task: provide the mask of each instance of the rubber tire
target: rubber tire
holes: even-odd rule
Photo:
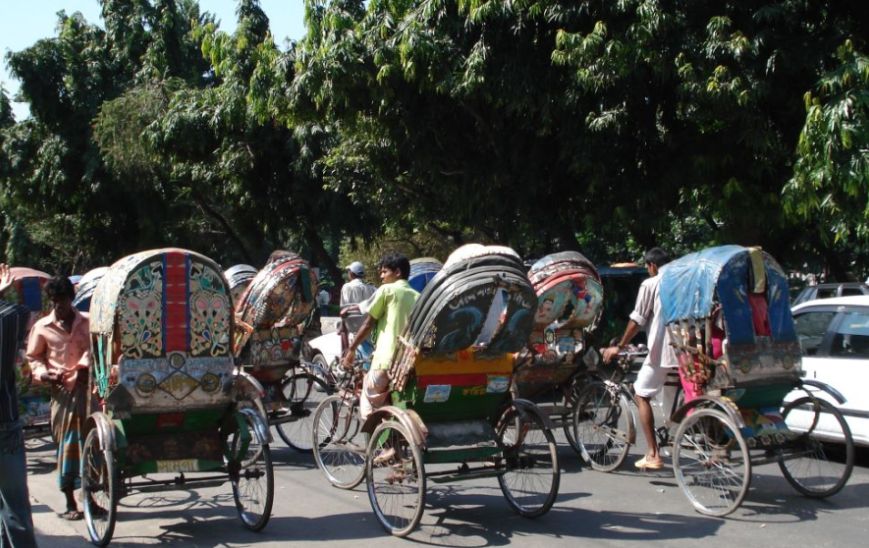
[[[84,513],[84,517],[91,542],[97,546],[105,546],[111,541],[117,518],[117,507],[119,496],[119,479],[116,460],[111,450],[103,449],[100,445],[98,430],[95,428],[90,430],[86,438],[83,450],[83,463],[81,479]],[[89,455],[101,455],[105,466],[105,477],[108,481],[109,503],[109,508],[105,509],[107,525],[101,533],[96,530],[92,506],[94,498],[89,494],[92,490],[88,470]]]
[[[320,402],[319,398],[328,397],[331,391],[328,385],[322,378],[310,373],[297,373],[281,380],[281,388],[288,401],[292,401],[293,394],[291,387],[293,383],[303,379],[311,382],[302,401],[303,410],[310,413],[306,416],[302,417],[295,421],[277,424],[274,427],[281,439],[291,448],[301,453],[311,453],[313,448],[311,444],[314,421],[314,413]]]
[[[366,470],[367,490],[370,502],[378,521],[387,532],[398,537],[404,537],[411,533],[418,525],[423,512],[426,488],[426,482],[424,466],[420,447],[414,444],[410,435],[400,422],[389,420],[379,424],[370,437],[366,458]],[[383,436],[391,437],[390,430],[403,439],[401,443],[409,450],[412,463],[416,470],[417,488],[415,505],[411,518],[403,525],[394,525],[384,513],[378,500],[377,486],[374,480],[374,462],[376,457],[375,453],[379,442]]]
[[[854,443],[849,426],[841,412],[828,401],[809,397],[802,397],[785,405],[782,412],[782,419],[786,420],[788,413],[795,408],[803,405],[817,403],[818,407],[815,411],[815,416],[811,428],[803,435],[806,442],[812,444],[821,444],[819,440],[808,439],[812,430],[816,427],[821,413],[830,413],[839,424],[844,435],[845,457],[845,466],[841,476],[830,488],[818,490],[805,485],[793,475],[787,464],[794,461],[780,460],[779,465],[785,478],[799,492],[805,496],[813,498],[823,498],[831,496],[839,492],[845,485],[850,477],[853,470],[855,455]],[[816,447],[821,453],[814,458],[818,460],[827,460],[823,450],[823,444]]]
[[[318,468],[323,472],[327,479],[333,486],[343,489],[352,489],[359,485],[365,477],[365,453],[358,454],[360,461],[356,474],[349,479],[341,478],[332,473],[330,466],[323,462],[321,451],[322,440],[328,439],[330,444],[335,430],[342,429],[341,436],[345,438],[352,432],[351,438],[359,436],[361,440],[361,424],[358,414],[358,409],[356,405],[345,403],[341,395],[332,395],[321,402],[314,414],[314,423],[312,440],[314,460]],[[350,420],[350,424],[346,427],[341,420],[338,425],[334,423],[335,410],[340,406],[347,408],[348,404],[351,408],[347,412],[354,414]],[[322,424],[324,414],[329,411],[333,419],[328,424]],[[349,449],[345,452],[355,455],[354,451]],[[328,426],[329,432],[325,431]]]
[[[255,450],[255,458],[244,459],[240,465],[239,478],[235,479],[230,475],[230,480],[233,497],[242,524],[248,529],[255,532],[263,529],[269,521],[273,505],[274,493],[274,472],[269,445],[258,439],[252,425],[249,425],[252,437],[251,444],[257,443],[259,447]],[[263,507],[263,511],[256,520],[252,521],[246,518],[244,506],[240,497],[239,486],[239,481],[244,474],[246,469],[256,465],[261,461],[264,468],[266,485],[265,503]],[[230,445],[230,455],[235,453],[233,448],[234,442],[233,436],[237,436],[238,432],[231,434],[231,439],[227,440]]]
[[[751,462],[747,444],[744,438],[735,425],[724,412],[713,408],[700,408],[695,410],[681,422],[674,438],[673,455],[672,459],[676,480],[683,492],[698,512],[705,515],[720,517],[730,514],[739,507],[748,491],[751,480]],[[691,481],[687,480],[682,459],[683,452],[687,453],[689,445],[695,445],[694,441],[687,438],[689,431],[697,423],[704,419],[711,421],[716,421],[730,430],[729,440],[737,444],[744,467],[744,471],[738,490],[727,506],[719,509],[713,509],[700,502],[691,489]],[[719,494],[715,499],[724,499]],[[708,428],[703,433],[708,433]]]
[[[570,423],[573,430],[573,437],[589,457],[589,465],[596,471],[611,472],[619,468],[624,462],[630,452],[631,440],[635,439],[636,431],[635,418],[629,403],[620,392],[614,395],[610,392],[610,388],[604,382],[595,381],[587,384],[582,388],[575,404]],[[602,439],[600,450],[589,451],[591,441],[589,434],[582,431],[594,426],[603,427],[605,423],[608,429],[615,432],[616,441],[624,444],[619,446],[605,430],[601,435],[607,438],[605,452]],[[598,425],[589,425],[589,415],[585,411],[588,406],[592,407],[595,420],[599,415],[602,410],[604,419]],[[624,419],[623,428],[618,428]],[[616,425],[611,425],[614,419]]]
[[[533,410],[519,411],[515,405],[511,405],[499,419],[497,431],[499,444],[502,448],[502,455],[496,459],[496,466],[504,465],[506,471],[498,475],[499,485],[509,506],[518,514],[527,518],[536,518],[548,512],[557,498],[560,482],[560,469],[558,463],[557,445],[551,430],[546,425],[541,413],[535,406]],[[548,450],[551,467],[551,480],[549,490],[541,504],[531,507],[521,504],[517,499],[506,477],[512,470],[522,470],[518,467],[513,468],[514,464],[521,463],[527,459],[532,458],[532,464],[540,461],[532,457],[523,457],[513,453],[521,451],[521,445],[518,450],[504,442],[504,436],[508,427],[512,424],[519,430],[530,420],[531,424],[530,433],[536,430],[542,433]]]

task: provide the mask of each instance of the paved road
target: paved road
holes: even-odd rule
[[[857,467],[850,482],[839,495],[824,501],[809,500],[796,494],[774,465],[755,470],[751,490],[743,506],[727,519],[708,518],[693,512],[669,471],[642,474],[628,469],[612,474],[601,474],[582,467],[567,446],[561,446],[562,472],[560,495],[551,513],[534,521],[518,517],[509,510],[494,479],[430,486],[421,527],[406,540],[387,538],[374,518],[363,485],[351,492],[330,487],[307,456],[295,453],[276,441],[276,494],[273,515],[267,528],[259,534],[244,530],[237,519],[229,486],[132,496],[121,500],[113,546],[164,544],[183,546],[250,546],[319,545],[360,547],[375,540],[379,546],[410,546],[409,542],[422,545],[476,547],[522,543],[523,547],[592,545],[599,546],[628,546],[651,542],[664,546],[706,547],[763,546],[864,546],[869,525],[869,469]],[[29,459],[31,497],[41,546],[56,548],[84,545],[86,532],[83,522],[69,523],[55,516],[63,507],[61,494],[56,491],[52,447],[45,442],[32,444]]]

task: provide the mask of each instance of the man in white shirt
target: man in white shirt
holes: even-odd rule
[[[357,260],[346,266],[346,270],[349,281],[342,286],[341,291],[340,305],[342,308],[345,306],[359,303],[368,299],[377,290],[374,286],[364,281],[365,273],[363,264]]]
[[[646,455],[635,463],[636,468],[654,470],[661,469],[663,465],[654,431],[654,417],[650,401],[663,387],[669,370],[678,367],[678,361],[669,340],[669,336],[663,321],[659,292],[660,280],[660,268],[670,261],[669,254],[658,246],[647,251],[644,256],[644,262],[650,277],[642,283],[637,295],[636,304],[624,333],[616,346],[605,348],[603,354],[603,362],[609,362],[626,346],[641,329],[646,329],[648,340],[648,353],[634,383],[635,399],[639,413],[639,419],[648,447]]]

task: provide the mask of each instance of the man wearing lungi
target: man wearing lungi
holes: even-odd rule
[[[57,443],[57,466],[59,487],[66,497],[67,511],[61,516],[71,521],[83,518],[74,497],[74,490],[80,487],[80,447],[83,442],[84,426],[87,415],[88,368],[90,363],[89,325],[87,317],[72,306],[74,291],[73,285],[66,277],[56,276],[46,283],[44,291],[52,303],[52,311],[34,324],[29,337],[26,356],[32,367],[34,378],[51,385],[51,425],[54,438]]]

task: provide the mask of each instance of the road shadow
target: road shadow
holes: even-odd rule
[[[170,545],[197,546],[213,546],[218,538],[221,545],[232,544],[242,544],[247,545],[268,542],[320,542],[382,538],[386,535],[377,524],[371,512],[346,513],[320,516],[312,518],[289,516],[273,516],[262,531],[254,532],[246,529],[236,515],[234,507],[222,504],[214,505],[200,503],[184,510],[181,514],[172,514],[173,523],[160,524],[160,532],[150,538],[135,534],[137,519],[155,519],[154,513],[122,512],[112,542],[112,546],[138,546],[155,543]],[[205,542],[200,539],[212,539]],[[220,518],[214,517],[219,512]],[[180,516],[184,521],[177,521]]]
[[[592,496],[584,492],[570,493],[560,492],[554,506],[547,514],[535,519],[523,518],[511,510],[496,483],[489,489],[477,485],[469,487],[459,486],[443,486],[429,487],[426,496],[426,507],[419,529],[407,538],[419,544],[438,546],[484,546],[509,544],[529,535],[537,535],[554,539],[568,538],[622,541],[655,539],[662,540],[714,536],[723,521],[700,516],[593,511],[566,507],[566,501]]]

